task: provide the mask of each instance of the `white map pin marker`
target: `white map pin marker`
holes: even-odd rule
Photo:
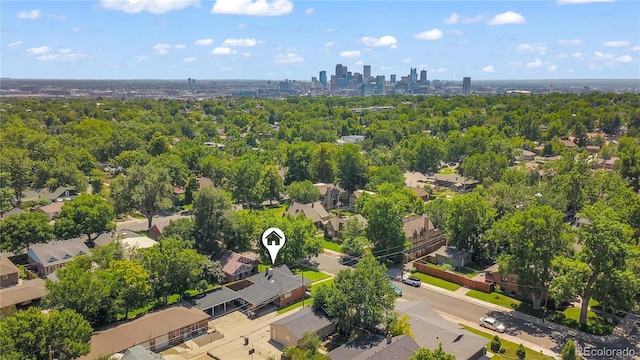
[[[273,264],[274,264],[278,253],[285,243],[285,236],[281,229],[275,228],[268,228],[262,235],[262,243],[267,249],[271,258]]]

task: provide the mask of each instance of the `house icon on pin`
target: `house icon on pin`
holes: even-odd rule
[[[282,237],[274,231],[273,231],[266,237],[267,239],[267,245],[274,245],[279,246],[282,239]]]

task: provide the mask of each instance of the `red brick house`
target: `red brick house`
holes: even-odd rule
[[[19,280],[19,270],[8,257],[4,255],[0,255],[0,288],[14,285],[18,284]]]
[[[82,239],[70,239],[72,240],[55,241],[43,244],[32,245],[28,251],[28,261],[31,267],[36,269],[39,276],[45,276],[64,266],[76,256],[85,255],[93,255]]]
[[[443,246],[446,241],[444,234],[439,229],[435,228],[428,216],[425,215],[417,217],[404,217],[403,229],[412,246],[411,250],[407,251],[405,255],[407,261],[409,261],[425,256]]]
[[[504,275],[499,272],[499,264],[495,264],[490,267],[484,270],[486,283],[493,283],[499,286],[502,292],[509,295],[520,295],[520,292],[518,288],[518,276],[513,274],[509,275]]]
[[[250,276],[256,273],[258,262],[256,254],[247,252],[243,253],[236,253],[227,249],[223,249],[211,259],[214,261],[218,261],[220,263],[222,270],[225,274],[227,282],[232,282],[240,280]]]

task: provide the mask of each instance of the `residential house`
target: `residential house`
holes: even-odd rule
[[[349,200],[349,204],[351,204],[355,205],[357,200],[363,196],[364,194],[371,195],[375,195],[375,193],[370,191],[362,190],[355,190],[350,196]]]
[[[428,182],[427,178],[423,173],[419,172],[406,172],[402,175],[404,175],[405,181],[405,186],[410,187],[417,187],[422,186]]]
[[[479,183],[477,180],[470,179],[456,174],[444,174],[436,173],[427,176],[427,181],[433,186],[444,187],[448,188],[453,191],[458,192],[465,192],[473,190]]]
[[[408,335],[402,335],[393,337],[389,336],[385,337],[381,335],[363,335],[331,351],[327,354],[331,360],[405,360],[412,356],[420,347],[416,341]]]
[[[596,163],[593,167],[595,168],[593,169],[599,169],[612,170],[615,163],[620,158],[616,157],[611,157],[610,159],[606,159],[598,158]]]
[[[336,325],[330,321],[322,311],[318,311],[311,308],[306,308],[270,324],[270,339],[280,344],[284,347],[294,346],[298,346],[302,337],[305,332],[312,332],[316,334],[322,339],[332,334],[336,331]]]
[[[207,186],[211,186],[214,184],[213,183],[212,179],[205,177],[200,177],[196,180],[198,180],[198,191],[202,190],[203,187]],[[185,189],[184,187],[176,186],[174,189],[173,194],[176,195],[184,194],[185,193]]]
[[[36,211],[39,211],[43,213],[48,216],[50,220],[55,220],[62,210],[62,208],[65,203],[64,201],[57,201],[47,205],[36,208]]]
[[[140,235],[134,232],[128,230],[118,231],[114,230],[110,232],[103,232],[94,239],[94,243],[96,247],[102,247],[110,244],[115,241],[120,241],[124,249],[141,249],[148,248],[158,245],[158,242],[148,237]]]
[[[259,273],[245,279],[233,285],[238,289],[237,292],[240,304],[253,311],[270,304],[280,307],[285,306],[303,299],[306,292],[306,285],[312,282],[301,275],[294,275],[285,264],[280,267],[269,269],[264,273]]]
[[[471,262],[473,256],[469,252],[462,250],[456,248],[451,246],[442,246],[435,251],[429,254],[427,260],[428,261],[437,265],[449,264],[455,269],[463,267]]]
[[[346,136],[342,136],[338,141],[337,139],[336,144],[340,145],[349,144],[360,144],[365,141],[363,140],[366,138],[362,135],[350,135]]]
[[[328,211],[347,205],[348,201],[348,198],[345,198],[347,193],[343,189],[336,185],[332,184],[321,183],[317,183],[313,185],[319,190],[320,194],[319,200],[324,208]]]
[[[165,309],[150,313],[138,318],[118,324],[112,327],[94,332],[91,340],[91,350],[89,354],[78,358],[82,360],[92,360],[104,355],[110,355],[118,353],[123,353],[134,346],[139,345],[146,349],[156,352],[161,351],[169,347],[177,345],[189,339],[207,332],[208,328],[209,315],[185,302]]]
[[[589,145],[585,147],[585,150],[592,154],[598,154],[600,151],[600,146],[594,145]]]
[[[6,212],[2,212],[0,209],[0,221],[2,221],[11,216],[20,214],[25,213],[25,211],[17,207],[14,207],[14,208]]]
[[[352,219],[357,219],[364,229],[367,225],[367,221],[361,214],[358,214],[347,217],[331,217],[325,226],[324,233],[324,238],[331,240],[337,240],[342,239],[341,233],[344,229],[347,222]]]
[[[23,202],[28,202],[44,200],[53,203],[59,201],[71,200],[75,198],[80,193],[73,187],[59,187],[53,191],[51,191],[48,189],[30,190],[25,192],[21,200]]]
[[[423,188],[415,187],[411,187],[405,186],[405,188],[407,188],[413,191],[421,200],[425,201],[425,202],[429,200],[430,196],[429,192],[428,192]]]
[[[0,288],[0,314],[8,315],[16,306],[26,306],[35,301],[37,301],[43,297],[46,292],[44,279],[36,278],[29,280],[23,280],[17,285]]]
[[[515,295],[522,295],[518,286],[518,276],[514,274],[510,274],[504,275],[500,273],[498,264],[495,264],[490,267],[484,270],[485,278],[485,283],[493,283],[499,285],[501,292],[514,296]]]
[[[85,244],[82,239],[70,239],[72,240],[55,241],[43,244],[32,245],[28,251],[28,261],[31,267],[36,269],[38,275],[43,277],[64,266],[76,256],[85,255],[92,255],[91,251]]]
[[[164,222],[160,223],[157,223],[152,226],[149,230],[149,237],[157,242],[162,234],[164,227],[165,227],[171,222]]]
[[[410,250],[405,253],[407,262],[426,255],[434,251],[445,244],[446,241],[444,233],[435,227],[427,215],[423,215],[421,216],[407,216],[403,218],[403,229],[412,246]]]
[[[165,358],[158,354],[140,345],[136,345],[128,349],[124,354],[120,360],[166,360]]]
[[[19,270],[13,263],[6,254],[0,254],[0,288],[6,287],[8,286],[17,285],[19,281]]]
[[[302,214],[306,217],[312,220],[312,221],[318,228],[322,228],[326,224],[330,217],[329,213],[327,212],[319,201],[314,203],[306,204],[299,203],[294,201],[287,210],[286,214],[289,214],[294,217]]]
[[[235,305],[239,300],[239,296],[237,292],[226,286],[220,286],[204,294],[200,294],[190,301],[197,308],[203,311],[213,318],[225,314],[229,311],[234,310],[238,307]]]
[[[256,273],[258,264],[257,255],[254,253],[248,252],[242,253],[238,253],[225,249],[222,249],[211,259],[220,263],[222,270],[225,274],[227,282],[234,282],[248,277]]]
[[[577,147],[577,146],[573,140],[569,139],[561,139],[563,140],[559,140],[565,145],[565,147],[569,148],[573,148]]]
[[[535,158],[536,153],[525,149],[520,149],[519,152],[520,152],[519,155],[516,156],[516,160],[521,161],[533,161]]]

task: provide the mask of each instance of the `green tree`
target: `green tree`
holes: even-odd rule
[[[570,340],[568,340],[564,345],[561,352],[561,356],[562,360],[578,360],[579,358],[577,354],[575,343],[574,341]]]
[[[151,287],[149,284],[149,274],[143,266],[138,261],[124,260],[117,260],[110,263],[105,275],[110,283],[110,288],[112,295],[116,297],[116,306],[120,311],[124,311],[125,318],[128,318],[129,311],[146,305],[151,294]]]
[[[359,146],[352,144],[345,144],[338,153],[337,160],[338,175],[339,183],[349,194],[358,189],[362,189],[367,181],[367,167],[364,155],[361,154]]]
[[[312,354],[316,353],[321,344],[320,338],[316,332],[311,331],[307,331],[303,333],[303,334],[299,342],[298,347]]]
[[[329,183],[333,183],[335,180],[337,172],[336,158],[338,151],[336,145],[329,143],[321,143],[315,147],[311,159],[309,166],[311,177],[315,182]]]
[[[506,249],[497,259],[501,273],[517,275],[520,289],[531,296],[534,309],[540,309],[543,293],[555,276],[552,266],[552,262],[556,257],[568,254],[573,237],[568,227],[563,221],[563,214],[547,206],[532,205],[524,210],[516,212],[513,216],[504,217],[494,224],[489,238],[493,242],[504,242]]]
[[[265,190],[261,181],[261,177],[263,173],[263,166],[255,155],[249,153],[238,158],[231,164],[231,175],[230,179],[232,196],[234,200],[248,207],[257,204],[261,203],[264,199]]]
[[[264,189],[265,192],[263,198],[268,199],[270,203],[274,200],[279,200],[284,192],[284,187],[283,180],[278,171],[277,167],[273,165],[268,165],[263,168],[262,174],[260,180],[260,188]]]
[[[286,185],[293,183],[291,182],[300,181],[311,180],[311,174],[310,167],[313,151],[311,145],[308,143],[300,143],[296,144],[293,144],[289,146],[286,152],[286,157],[284,165],[287,169],[284,179]]]
[[[450,209],[450,201],[444,198],[439,197],[431,201],[427,202],[425,208],[425,212],[429,217],[433,224],[435,228],[440,229],[444,231],[447,230],[446,225]]]
[[[77,358],[90,352],[90,340],[93,330],[90,325],[81,315],[71,310],[53,310],[46,314],[36,307],[31,307],[26,310],[20,310],[5,318],[0,323],[0,358],[9,360],[14,359],[27,360],[25,359],[44,360],[49,358],[49,350],[57,358]]]
[[[115,218],[115,212],[113,206],[103,199],[101,195],[95,194],[81,194],[73,200],[67,202],[63,205],[60,213],[55,222],[54,230],[58,238],[67,239],[73,238],[85,234],[90,242],[94,233],[98,233],[115,229],[115,224],[113,221]]]
[[[523,345],[521,344],[517,347],[516,354],[519,360],[525,360],[526,356],[526,351]]]
[[[116,213],[124,213],[135,208],[147,218],[149,230],[152,226],[153,217],[163,210],[169,209],[171,205],[170,197],[172,193],[173,189],[169,175],[166,169],[150,166],[141,167],[139,166],[133,166],[127,172],[126,176],[122,175],[118,176],[112,183],[110,187],[111,191],[111,197]]]
[[[30,159],[27,151],[22,149],[8,148],[3,151],[0,155],[0,173],[3,174],[1,183],[3,187],[10,187],[13,191],[13,195],[15,200],[14,204],[18,206],[20,205],[25,192],[31,180],[33,161]]]
[[[377,191],[376,190],[379,185],[387,183],[392,185],[399,189],[403,188],[405,184],[405,179],[402,171],[399,166],[395,165],[391,165],[387,166],[370,166],[368,170],[369,178],[369,186],[372,191]]]
[[[43,213],[38,211],[34,211],[10,216],[0,222],[0,249],[12,252],[17,253],[28,247],[32,244],[42,243],[46,243],[54,238],[54,228],[49,224],[50,218]]]
[[[620,152],[620,161],[619,159],[620,167],[620,172],[623,177],[627,178],[633,187],[636,194],[640,189],[640,145],[633,144],[628,146],[623,147]]]
[[[411,329],[410,322],[409,324],[410,317],[406,314],[400,318],[395,318],[390,324],[388,328],[388,332],[391,336],[408,335],[414,339],[415,335]]]
[[[101,193],[103,188],[104,188],[104,184],[106,177],[106,173],[103,171],[99,169],[92,169],[89,175],[90,183],[90,184],[92,188],[92,192],[93,194],[97,194]]]
[[[320,197],[320,193],[318,189],[311,181],[308,180],[300,182],[296,181],[289,184],[286,189],[290,199],[304,204],[313,202],[317,201]]]
[[[153,156],[158,156],[165,153],[169,152],[171,147],[168,138],[159,132],[155,132],[152,136],[149,142],[148,147],[148,152]]]
[[[196,236],[195,223],[193,219],[188,217],[185,217],[170,221],[164,228],[160,239],[172,237],[177,238],[183,241],[190,246],[195,246],[196,242],[195,237]]]
[[[366,236],[373,246],[373,251],[376,257],[387,260],[396,261],[402,261],[402,252],[410,247],[411,245],[407,238],[403,229],[403,217],[404,213],[401,208],[392,198],[374,195],[367,201],[362,209],[362,214],[367,220],[368,224],[365,231]]]
[[[284,264],[291,266],[304,259],[314,256],[318,256],[322,249],[321,239],[315,236],[316,229],[311,220],[301,215],[294,217],[287,215],[281,218],[270,214],[263,219],[263,228],[277,227],[281,229],[286,236],[286,246],[280,249],[274,266]],[[266,262],[272,262],[264,246],[259,246],[258,249],[261,259]]]
[[[349,269],[340,271],[331,286],[321,286],[314,301],[314,308],[322,308],[336,323],[338,330],[344,334],[348,334],[354,329],[373,331],[385,322],[392,313],[396,296],[390,285],[390,281],[386,273],[386,267],[378,263],[372,255],[368,254],[363,257],[353,271]]]
[[[421,173],[432,172],[438,172],[440,167],[440,162],[445,159],[446,149],[443,143],[440,139],[433,137],[426,137],[420,137],[415,144],[413,149],[414,159],[412,163],[412,169]]]
[[[445,352],[442,347],[442,343],[440,341],[438,348],[432,351],[432,350],[425,348],[421,348],[413,353],[414,354],[407,359],[409,360],[456,360],[456,357],[453,355]]]
[[[183,295],[187,290],[194,289],[201,278],[206,261],[206,257],[197,253],[196,251],[185,246],[184,242],[178,239],[172,238],[167,238],[160,241],[159,246],[155,246],[147,249],[140,250],[142,264],[149,273],[152,290],[156,298],[162,299],[166,305],[168,302],[168,297],[173,294]]]
[[[232,206],[229,194],[225,191],[210,186],[206,186],[200,191],[196,193],[195,199],[193,205],[193,214],[197,248],[203,253],[212,254],[219,247],[218,242],[223,239],[223,232],[231,212],[232,212]]]
[[[451,237],[453,245],[460,249],[466,249],[471,251],[476,258],[484,258],[486,249],[485,246],[485,232],[492,226],[495,216],[495,209],[490,204],[478,191],[455,197],[449,204],[448,216],[446,222],[446,227]]]

